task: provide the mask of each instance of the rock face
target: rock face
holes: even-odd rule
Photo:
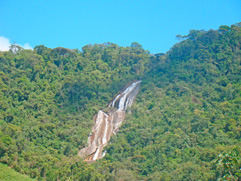
[[[104,113],[101,109],[95,117],[95,124],[93,128],[92,127],[92,132],[88,138],[88,146],[80,150],[78,154],[80,157],[84,158],[86,162],[91,162],[104,157],[105,153],[105,151],[103,154],[103,149],[107,144],[110,139],[110,137],[118,132],[118,129],[121,125],[125,118],[125,115],[127,108],[131,106],[135,98],[138,93],[141,81],[135,81],[125,88],[112,100],[108,106],[110,108],[108,112],[109,113]]]

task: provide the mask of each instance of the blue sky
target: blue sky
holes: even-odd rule
[[[61,47],[81,49],[85,45],[90,44],[109,42],[115,43],[121,46],[129,46],[133,42],[137,42],[152,53],[167,52],[176,42],[175,36],[178,34],[185,35],[192,29],[201,30],[217,29],[221,25],[230,25],[241,22],[241,0],[141,0],[61,0],[0,0],[0,49],[8,43],[13,43],[14,41],[18,44],[26,48],[34,47],[42,44],[50,48]]]

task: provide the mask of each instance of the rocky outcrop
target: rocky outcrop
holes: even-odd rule
[[[103,152],[104,147],[106,146],[112,135],[117,133],[119,128],[124,120],[125,119],[125,115],[127,108],[131,106],[135,98],[138,93],[141,81],[135,81],[118,93],[116,97],[112,100],[108,106],[109,108],[107,113],[106,113],[101,110],[98,113],[95,117],[95,124],[93,128],[92,129],[92,133],[89,135],[88,140],[88,146],[80,150],[78,154],[80,157],[84,158],[85,161],[90,162],[91,162],[104,157],[105,153],[106,152]]]

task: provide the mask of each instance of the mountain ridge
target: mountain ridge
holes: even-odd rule
[[[33,51],[23,49],[16,51],[0,52],[0,161],[11,166],[17,171],[28,175],[32,178],[52,180],[119,180],[215,180],[222,177],[231,178],[230,173],[236,178],[240,179],[240,160],[237,164],[230,162],[232,168],[219,164],[214,163],[219,154],[226,153],[232,158],[237,158],[240,151],[241,121],[240,113],[241,93],[240,73],[241,67],[240,59],[241,35],[240,22],[230,27],[222,25],[219,29],[206,31],[192,30],[185,36],[178,36],[181,41],[172,47],[164,56],[153,56],[139,44],[135,42],[129,47],[122,47],[112,43],[89,45],[83,47],[82,51],[74,50],[63,55],[64,49],[59,48],[55,51],[42,45],[36,46]],[[87,164],[77,156],[78,150],[84,147],[88,136],[94,123],[92,118],[100,109],[105,107],[112,99],[127,83],[136,80],[142,80],[140,91],[131,109],[131,113],[126,115],[127,120],[122,126],[117,135],[111,138],[110,143],[106,148],[107,152],[104,158],[91,164]]]

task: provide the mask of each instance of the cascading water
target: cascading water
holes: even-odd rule
[[[138,81],[131,84],[131,85],[124,90],[125,91],[121,93],[116,96],[114,100],[110,103],[108,107],[115,107],[115,102],[116,104],[117,100],[119,100],[118,109],[119,110],[125,111],[128,105],[130,107],[132,103],[132,101],[129,101],[130,99],[133,100],[133,98],[135,98],[137,94],[139,89],[139,85],[141,81]],[[132,93],[132,96],[129,95]]]
[[[131,106],[134,100],[138,93],[141,81],[135,81],[128,86],[115,97],[108,106],[114,108],[114,110],[110,111],[108,114],[103,112],[101,109],[95,117],[95,125],[92,130],[92,132],[88,138],[88,146],[80,150],[78,154],[81,157],[85,159],[85,161],[90,162],[104,157],[105,153],[106,152],[102,153],[104,148],[107,144],[113,134],[116,134],[119,128],[124,120],[125,116],[125,112],[127,108]]]

